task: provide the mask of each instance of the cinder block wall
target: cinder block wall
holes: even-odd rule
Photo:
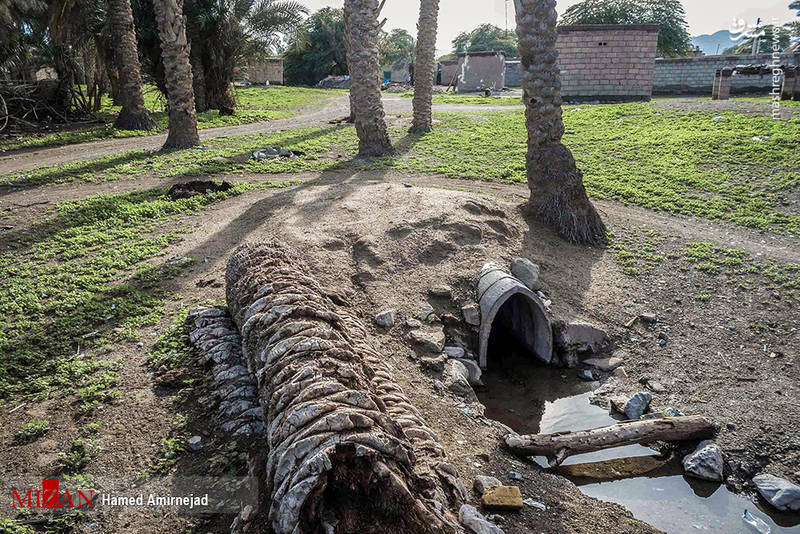
[[[657,25],[577,25],[573,26],[559,26],[557,46],[559,54],[558,61],[561,73],[563,99],[569,101],[595,100],[602,101],[649,101],[653,91],[654,69],[659,29]]]
[[[711,95],[714,74],[717,69],[730,68],[740,65],[759,65],[772,63],[772,56],[768,54],[739,56],[735,55],[702,56],[693,58],[659,59],[655,60],[654,89],[654,95],[694,94]],[[773,84],[772,76],[734,76],[731,81],[731,92],[740,94],[755,92],[767,94],[771,89]],[[784,65],[800,65],[800,54],[782,54],[780,63]]]
[[[281,85],[284,83],[283,60],[280,58],[268,58],[259,63],[246,66],[242,69],[242,75],[252,83],[257,84],[263,84],[267,82],[271,84],[277,84]]]

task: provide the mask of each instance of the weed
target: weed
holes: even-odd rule
[[[59,453],[58,463],[61,469],[66,472],[71,473],[79,471],[85,467],[98,452],[97,448],[93,441],[84,439],[76,439],[70,441],[70,447],[69,452],[63,453]]]
[[[185,322],[188,315],[189,309],[187,308],[178,312],[175,318],[165,333],[161,335],[148,355],[147,363],[153,369],[157,369],[164,366],[168,369],[173,369],[184,366],[186,364],[191,353],[191,349],[188,342],[188,337],[185,331]]]
[[[16,442],[21,444],[24,443],[29,443],[36,440],[46,434],[50,429],[50,425],[49,421],[42,419],[37,419],[31,422],[22,424],[19,431],[18,430],[14,437]]]

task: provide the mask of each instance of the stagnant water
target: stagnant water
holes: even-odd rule
[[[629,509],[635,517],[671,534],[684,534],[694,532],[711,532],[723,534],[752,534],[756,531],[742,521],[745,509],[768,524],[772,533],[800,533],[800,515],[777,513],[766,505],[756,505],[746,497],[732,493],[723,485],[701,481],[683,476],[679,460],[664,461],[651,449],[638,444],[570,457],[555,471],[574,481],[583,493],[599,499],[618,503]],[[584,430],[616,423],[606,409],[590,404],[593,385],[578,379],[575,370],[553,369],[537,365],[529,355],[510,357],[506,351],[502,359],[490,353],[490,365],[483,377],[486,388],[476,393],[486,408],[486,416],[502,422],[519,433],[547,433]],[[542,466],[547,466],[545,458],[536,458]]]

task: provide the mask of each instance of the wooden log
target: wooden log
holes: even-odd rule
[[[323,288],[307,274],[310,270],[283,244],[269,243],[239,247],[227,265],[227,300],[232,317],[241,331],[243,353],[256,380],[259,400],[265,415],[268,445],[263,462],[258,462],[263,505],[255,520],[243,516],[233,532],[284,534],[327,532],[334,531],[338,534],[381,534],[387,532],[415,534],[455,534],[461,531],[456,513],[468,496],[438,439],[399,387],[386,360],[371,344],[367,330],[348,307],[345,296]]]
[[[547,456],[551,466],[559,465],[569,456],[633,444],[640,444],[658,441],[677,441],[703,439],[711,437],[715,434],[715,425],[703,416],[676,417],[622,422],[615,425],[577,432],[564,432],[551,434],[523,435],[509,434],[504,439],[506,446],[517,456]]]

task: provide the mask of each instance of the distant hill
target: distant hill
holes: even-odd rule
[[[720,54],[726,49],[732,46],[734,46],[735,42],[731,40],[731,32],[727,30],[722,30],[710,35],[703,35],[692,37],[691,40],[693,46],[699,46],[702,51],[707,55],[713,55]]]

